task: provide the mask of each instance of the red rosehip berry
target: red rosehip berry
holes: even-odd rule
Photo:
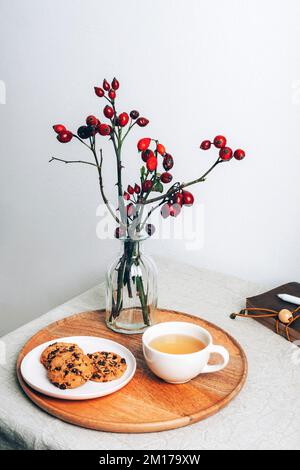
[[[145,230],[148,235],[151,236],[155,233],[155,229],[156,230],[154,225],[152,224],[146,224]]]
[[[135,184],[134,188],[134,192],[137,194],[139,194],[141,190],[140,186],[137,184]]]
[[[134,188],[130,185],[128,185],[127,190],[127,192],[131,195],[135,194],[134,193]]]
[[[235,149],[234,155],[233,153],[234,158],[238,160],[242,160],[245,156],[245,152],[241,149],[237,149],[236,151]]]
[[[86,124],[90,126],[96,126],[98,122],[98,120],[95,116],[91,115],[86,118]]]
[[[99,128],[99,132],[102,136],[106,136],[110,134],[111,132],[111,127],[107,124],[104,123],[100,124]]]
[[[210,149],[211,145],[211,142],[209,140],[205,140],[200,144],[200,148],[203,150],[207,150]]]
[[[121,113],[118,117],[118,122],[119,126],[123,127],[126,126],[129,120],[129,117],[127,113],[125,112]]]
[[[141,118],[138,118],[136,122],[139,125],[137,126],[143,127],[147,126],[147,125],[149,122],[149,120],[143,117],[139,117]]]
[[[173,177],[170,173],[166,172],[164,172],[163,174],[162,172],[160,179],[162,183],[166,184],[171,182],[173,178]]]
[[[103,114],[104,114],[106,118],[111,119],[114,115],[114,110],[111,106],[107,105],[104,107]]]
[[[112,87],[115,91],[116,90],[119,88],[119,81],[114,77],[113,81],[112,82]]]
[[[163,166],[165,170],[169,170],[173,167],[174,163],[173,157],[169,154],[166,154],[163,160]]]
[[[143,192],[148,192],[152,189],[153,183],[151,180],[145,180],[142,184],[142,188]]]
[[[233,154],[232,149],[228,147],[222,147],[219,152],[219,155],[221,159],[225,161],[229,161],[232,158]]]
[[[102,88],[98,87],[94,87],[95,94],[99,97],[103,97],[104,95],[104,90]]]
[[[77,135],[82,139],[86,139],[90,137],[91,136],[90,129],[89,127],[85,126],[80,126],[77,131]]]
[[[170,216],[175,217],[176,217],[180,214],[181,210],[181,205],[177,204],[171,205],[173,204],[169,204],[169,208]]]
[[[115,230],[115,237],[117,238],[121,238],[125,236],[126,234],[126,229],[122,227],[117,227]]]
[[[55,131],[58,135],[61,131],[62,132],[66,130],[66,127],[64,125],[60,124],[55,124],[57,125],[53,125],[54,132]]]
[[[162,207],[160,212],[162,217],[165,218],[169,217],[170,213],[170,205],[167,203],[165,203]]]
[[[135,213],[135,206],[131,203],[127,205],[126,208],[127,215],[128,217],[132,217]]]
[[[225,137],[221,135],[219,135],[215,137],[213,142],[215,146],[215,147],[220,148],[222,148],[226,146],[226,143],[227,141]]]
[[[165,148],[163,144],[158,143],[156,149],[159,154],[163,156],[165,153]]]
[[[116,96],[116,94],[115,90],[111,89],[110,88],[108,95],[111,100],[115,100]]]
[[[110,86],[107,80],[105,78],[103,81],[103,88],[105,91],[109,91],[110,87]]]
[[[156,170],[158,164],[157,159],[155,156],[153,157],[148,158],[147,162],[146,163],[147,168],[149,172],[152,172]]]
[[[148,158],[156,158],[153,151],[151,149],[147,149],[143,151],[141,155],[143,161],[146,162],[150,159]]]
[[[183,205],[189,206],[188,207],[193,205],[194,201],[194,197],[191,193],[187,191],[183,191],[182,193],[183,197]]]
[[[125,191],[123,195],[123,197],[125,200],[129,200],[130,198],[130,194]]]
[[[135,120],[136,119],[139,117],[139,112],[136,110],[132,110],[130,113],[130,117]]]
[[[138,150],[141,151],[148,149],[149,145],[150,147],[151,139],[149,138],[143,138],[138,141],[137,146]]]
[[[173,195],[172,200],[173,204],[177,204],[181,206],[183,205],[183,194],[179,192]]]
[[[69,130],[65,130],[61,132],[57,135],[57,137],[58,141],[62,143],[67,143],[71,140],[73,136],[72,132],[68,131]]]

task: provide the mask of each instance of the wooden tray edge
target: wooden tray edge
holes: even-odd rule
[[[52,411],[50,406],[47,406],[39,396],[40,394],[29,387],[23,379],[20,370],[20,365],[24,355],[24,350],[28,342],[38,336],[41,330],[40,330],[27,341],[19,353],[16,363],[16,374],[21,387],[26,396],[37,406],[56,418],[73,425],[84,428],[107,432],[120,433],[141,433],[160,432],[180,428],[198,422],[211,416],[222,409],[229,404],[232,399],[239,393],[245,384],[248,373],[248,361],[245,353],[239,342],[226,331],[209,321],[193,315],[178,311],[160,308],[159,311],[184,315],[192,319],[198,319],[203,320],[210,326],[217,329],[230,338],[233,344],[239,349],[244,366],[243,373],[239,383],[235,389],[224,398],[209,408],[200,412],[172,420],[160,422],[142,423],[133,424],[131,423],[122,423],[104,422],[100,425],[99,420],[95,420],[89,419],[86,425],[79,425],[75,417],[78,415],[60,411],[59,417]],[[100,310],[92,310],[88,312],[83,311],[56,321],[49,324],[48,326],[63,323],[67,317],[69,319],[85,313],[94,313],[101,314],[106,311],[102,309]]]

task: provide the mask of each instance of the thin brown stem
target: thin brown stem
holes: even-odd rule
[[[151,204],[158,201],[163,200],[171,196],[176,192],[184,188],[197,183],[205,181],[206,176],[220,163],[223,161],[218,158],[218,160],[200,177],[187,183],[183,183],[179,185],[173,186],[164,194],[161,195],[147,200],[144,199],[140,202],[142,205]]]
[[[118,224],[121,224],[121,222],[114,212],[110,205],[110,204],[104,192],[104,187],[103,183],[102,170],[103,156],[102,149],[100,149],[100,161],[99,163],[95,148],[92,149],[92,151],[96,162],[97,170],[98,168],[99,184],[100,190],[102,198],[108,210],[114,219]]]
[[[54,157],[52,157],[49,161],[49,163],[55,160],[56,161],[64,162],[65,164],[74,163],[80,163],[89,165],[97,167],[97,165],[91,162],[84,161],[80,160],[66,160]]]

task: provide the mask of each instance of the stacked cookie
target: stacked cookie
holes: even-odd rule
[[[48,346],[42,353],[40,359],[41,362],[47,370],[48,379],[57,387],[63,390],[70,388],[75,388],[81,386],[89,380],[97,382],[108,382],[120,378],[125,372],[127,367],[126,360],[114,352],[110,352],[104,351],[91,353],[86,355],[82,349],[76,343],[69,343],[57,342]]]

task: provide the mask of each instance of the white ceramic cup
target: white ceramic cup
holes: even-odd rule
[[[210,333],[205,329],[192,323],[184,322],[163,322],[155,325],[147,329],[144,333],[142,339],[144,356],[148,366],[153,373],[167,382],[175,384],[183,383],[187,382],[201,373],[209,373],[218,371],[226,367],[229,361],[229,352],[222,346],[214,345]],[[156,338],[168,334],[178,334],[191,336],[197,338],[207,346],[203,349],[196,352],[184,354],[173,354],[161,352],[148,345]],[[208,365],[210,353],[217,353],[222,356],[223,360],[220,364],[212,365]]]

